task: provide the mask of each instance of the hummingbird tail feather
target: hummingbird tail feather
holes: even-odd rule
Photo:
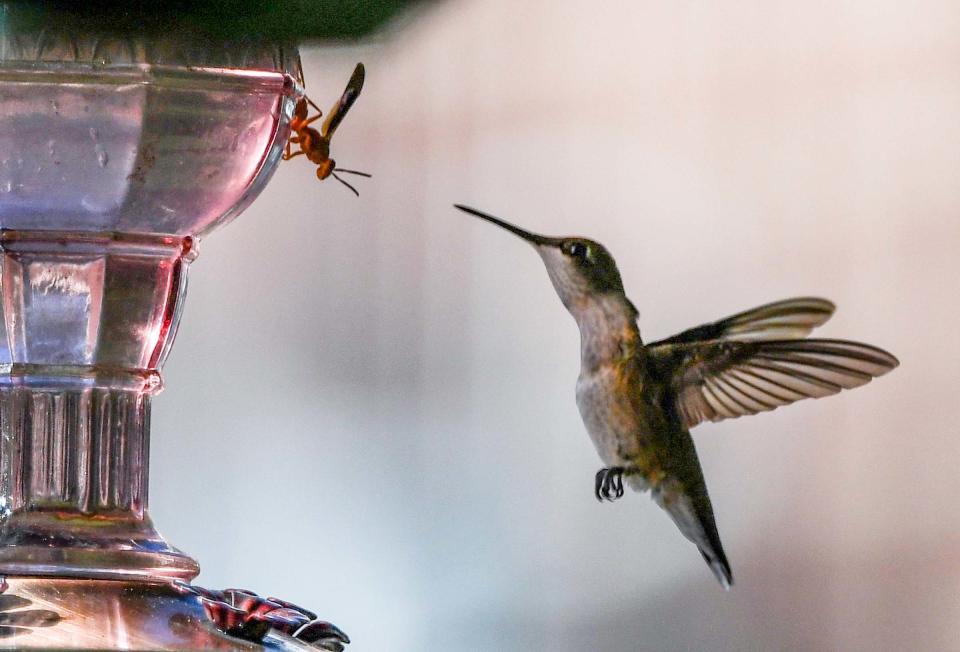
[[[716,526],[711,504],[704,485],[691,492],[676,481],[667,481],[653,492],[654,499],[668,514],[686,538],[694,543],[723,588],[728,591],[734,583],[731,568],[724,552]]]
[[[731,568],[721,549],[717,558],[713,554],[698,546],[700,552],[724,590],[729,591],[733,584],[733,580]]]

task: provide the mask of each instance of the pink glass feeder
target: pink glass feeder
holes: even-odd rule
[[[299,606],[237,590],[209,591],[188,584],[200,572],[196,561],[167,543],[155,529],[147,512],[150,403],[162,386],[160,372],[175,336],[197,241],[238,215],[262,190],[280,159],[294,105],[301,92],[297,49],[257,43],[228,47],[175,38],[125,39],[10,33],[0,32],[0,385],[0,601],[0,647],[52,649],[342,649],[346,636]]]

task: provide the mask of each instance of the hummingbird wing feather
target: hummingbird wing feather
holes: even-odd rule
[[[807,398],[819,398],[862,385],[898,366],[899,362],[894,356],[876,347],[851,341],[822,339],[788,340],[766,341],[717,340],[675,344],[651,345],[648,350],[652,364],[668,378],[679,414],[688,429],[706,420],[715,421],[763,412]]]
[[[814,297],[799,297],[766,304],[728,317],[723,319],[686,330],[669,338],[655,342],[650,345],[686,343],[721,339],[758,340],[801,339],[809,334],[812,329],[825,323],[832,315],[836,306],[828,300]]]

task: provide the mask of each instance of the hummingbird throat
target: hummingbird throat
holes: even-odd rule
[[[637,323],[638,314],[632,303],[621,293],[605,293],[585,297],[569,308],[576,320],[581,334],[581,364],[583,369],[589,370],[633,356],[643,347]]]

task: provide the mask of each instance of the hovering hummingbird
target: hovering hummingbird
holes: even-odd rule
[[[645,345],[637,327],[638,311],[625,294],[620,274],[610,253],[596,241],[577,237],[549,237],[532,233],[475,209],[455,204],[461,210],[502,227],[530,243],[540,255],[560,299],[577,322],[581,335],[581,369],[576,388],[577,404],[585,426],[605,466],[596,474],[594,491],[598,500],[615,500],[624,494],[623,482],[637,491],[651,490],[652,499],[666,511],[686,538],[695,544],[722,586],[728,590],[733,582],[730,566],[723,550],[703,475],[689,429],[704,421],[716,421],[767,411],[806,398],[818,398],[865,384],[899,365],[895,356],[868,344],[832,339],[804,339],[812,329],[828,321],[836,306],[826,299],[806,297],[790,299],[764,305]]]

